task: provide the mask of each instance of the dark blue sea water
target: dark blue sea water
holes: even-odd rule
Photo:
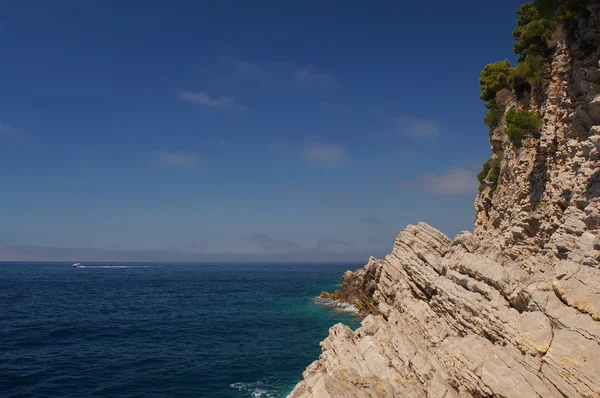
[[[336,289],[344,270],[358,268],[362,264],[198,264],[190,265],[100,264],[75,270],[68,263],[34,264],[2,263],[0,267],[0,396],[121,397],[284,397],[301,378],[301,373],[320,353],[319,342],[327,336],[329,327],[338,322],[343,322],[354,328],[360,324],[357,317],[314,302],[313,298],[323,291]]]

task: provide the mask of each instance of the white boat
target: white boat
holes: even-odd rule
[[[72,267],[78,268],[82,267],[80,263],[76,263],[72,264]]]

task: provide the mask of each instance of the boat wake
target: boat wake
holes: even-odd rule
[[[104,268],[108,269],[117,268],[156,268],[161,267],[163,266],[159,266],[137,265],[80,265],[76,266],[74,265],[75,268]]]

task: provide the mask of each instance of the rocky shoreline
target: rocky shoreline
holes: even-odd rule
[[[538,133],[524,138],[520,147],[508,138],[504,119],[489,131],[493,157],[499,159],[494,182],[487,173],[475,202],[477,213],[474,233],[464,232],[452,239],[427,224],[410,225],[398,235],[391,253],[383,259],[370,258],[366,266],[355,272],[348,271],[342,278],[343,289],[322,296],[354,304],[366,317],[356,332],[339,323],[330,329],[329,337],[321,343],[323,354],[307,368],[290,398],[337,397],[600,397],[600,5],[593,1],[567,34],[555,41],[549,72],[543,76],[540,89],[524,96],[511,93],[505,100],[503,112],[526,109],[535,111],[544,122]]]

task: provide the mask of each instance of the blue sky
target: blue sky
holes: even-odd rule
[[[36,1],[3,2],[0,18],[0,149],[2,190],[0,212],[0,260],[261,261],[361,261],[388,253],[398,232],[408,224],[426,221],[451,236],[473,226],[476,174],[490,154],[483,104],[479,101],[478,74],[486,63],[513,57],[511,32],[516,22],[514,11],[522,2],[444,1],[253,1]]]

